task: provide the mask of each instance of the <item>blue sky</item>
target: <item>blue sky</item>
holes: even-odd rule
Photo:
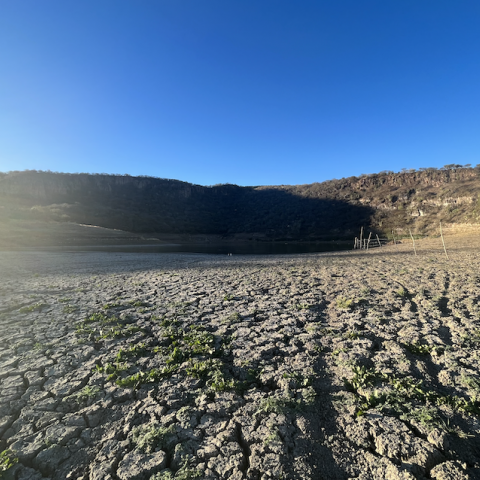
[[[419,0],[301,0],[81,0],[2,0],[0,7],[0,171],[34,169],[68,172],[93,172],[143,174],[182,180],[200,184],[235,183],[240,185],[301,184],[386,170],[480,163],[480,1]]]

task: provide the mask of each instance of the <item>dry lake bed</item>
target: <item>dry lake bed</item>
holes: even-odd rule
[[[0,476],[19,480],[188,479],[427,479],[448,480],[480,478],[480,241],[473,237],[447,237],[448,261],[438,238],[418,243],[416,257],[409,244],[366,251],[282,256],[223,256],[187,254],[0,252]]]

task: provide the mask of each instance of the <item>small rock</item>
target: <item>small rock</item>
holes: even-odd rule
[[[116,462],[114,459],[109,461],[105,461],[100,463],[94,463],[90,464],[90,470],[88,479],[92,480],[110,480],[113,478],[111,474],[114,468]]]
[[[43,478],[41,473],[31,468],[25,467],[22,466],[19,471],[16,478],[18,480],[42,480]]]
[[[69,449],[66,447],[58,445],[53,446],[41,451],[33,461],[33,465],[40,470],[45,471],[52,474],[56,467],[63,461],[70,457],[71,453]]]
[[[24,462],[25,461],[27,462],[32,460],[41,450],[45,448],[45,444],[42,432],[29,437],[23,438],[16,441],[10,445],[10,448],[16,457],[18,457],[20,461]]]
[[[99,406],[92,406],[92,407],[88,409],[85,411],[89,427],[93,428],[98,426],[100,423],[105,414],[105,409]]]
[[[70,415],[66,415],[63,420],[63,423],[68,426],[72,426],[85,427],[86,425],[85,419],[84,419],[82,415],[77,415],[74,414]]]
[[[433,429],[429,434],[427,438],[428,442],[430,443],[440,450],[444,451],[449,448],[449,442],[446,433],[438,429]]]
[[[119,464],[117,472],[117,475],[120,480],[147,480],[154,472],[165,468],[167,458],[165,452],[159,451],[152,454],[144,454],[134,451],[126,455],[124,459]]]
[[[197,455],[199,459],[204,460],[217,456],[219,453],[217,448],[213,445],[208,445],[203,448],[197,451]]]
[[[469,478],[465,471],[466,465],[459,462],[451,461],[447,461],[440,464],[435,467],[430,471],[430,475],[432,479],[437,480],[465,480]]]
[[[66,445],[67,441],[78,436],[80,434],[81,428],[77,427],[73,427],[67,426],[61,424],[57,424],[47,428],[45,435],[48,440],[53,443],[61,445]]]

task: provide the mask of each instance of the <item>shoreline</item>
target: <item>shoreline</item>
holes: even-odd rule
[[[32,248],[55,247],[82,247],[106,245],[136,245],[140,246],[155,245],[162,246],[175,244],[180,245],[190,244],[203,245],[215,244],[222,245],[242,245],[296,243],[350,244],[353,240],[343,238],[337,239],[304,239],[300,240],[280,238],[270,239],[258,234],[238,234],[231,236],[212,234],[175,234],[147,233],[135,233],[114,229],[110,229],[98,226],[65,222],[54,222],[15,220],[0,221],[0,250],[18,249],[20,247]]]

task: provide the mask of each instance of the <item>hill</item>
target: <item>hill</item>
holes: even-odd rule
[[[211,186],[202,186],[180,181],[149,177],[134,177],[126,175],[84,174],[71,174],[36,171],[20,171],[0,173],[0,222],[4,225],[18,221],[68,222],[93,225],[153,236],[168,234],[207,234],[248,239],[299,240],[353,238],[362,226],[382,234],[387,234],[394,230],[401,235],[410,229],[419,235],[438,229],[438,222],[480,224],[480,168],[463,167],[458,165],[449,165],[441,169],[426,169],[397,173],[387,172],[305,185],[242,187],[228,184]]]

